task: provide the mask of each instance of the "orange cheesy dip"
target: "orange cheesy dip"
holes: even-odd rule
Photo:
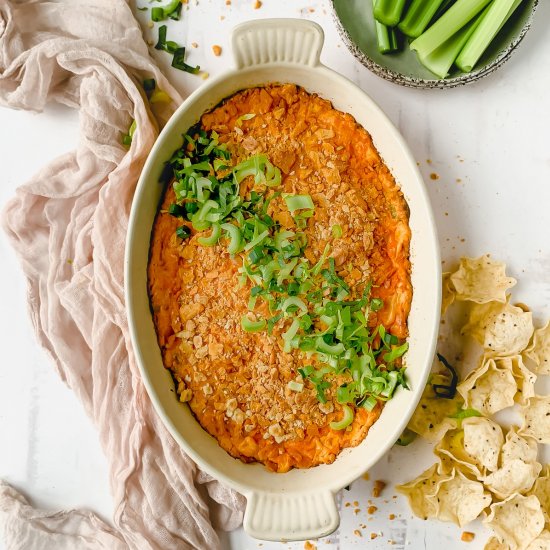
[[[172,372],[180,401],[187,402],[197,420],[229,454],[246,462],[259,461],[278,473],[333,462],[342,448],[359,445],[380,414],[384,403],[399,385],[406,386],[400,358],[406,350],[407,321],[412,295],[410,279],[408,208],[402,194],[374,146],[370,135],[349,115],[334,109],[329,102],[292,85],[275,85],[241,91],[201,117],[200,124],[190,130],[181,150],[172,157],[171,185],[167,186],[153,229],[148,274],[149,294],[164,365]],[[217,180],[236,186],[233,211],[223,191],[213,192]],[[182,190],[182,177],[195,191]],[[203,161],[217,151],[215,161]]]

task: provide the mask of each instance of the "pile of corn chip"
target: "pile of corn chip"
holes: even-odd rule
[[[444,274],[442,314],[454,303],[465,307],[466,323],[462,326],[461,333],[474,339],[483,349],[478,365],[458,384],[455,397],[441,398],[434,389],[450,382],[450,374],[433,374],[407,429],[435,443],[434,452],[439,461],[411,482],[398,486],[398,490],[406,495],[414,513],[423,519],[434,518],[455,523],[462,527],[483,514],[483,522],[494,534],[485,546],[486,550],[527,550],[550,549],[550,465],[543,466],[537,461],[539,444],[550,444],[550,396],[535,394],[537,375],[550,375],[550,322],[535,331],[531,312],[523,305],[512,305],[507,291],[516,284],[515,279],[506,276],[504,264],[493,260],[487,255],[476,259],[462,258],[457,271]],[[505,429],[491,418],[495,413],[515,405],[521,417],[521,425]]]

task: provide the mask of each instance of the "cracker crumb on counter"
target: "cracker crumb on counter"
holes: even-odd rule
[[[306,541],[304,544],[304,550],[317,550],[317,546],[309,541]]]
[[[354,535],[360,537],[362,537],[362,534],[360,530],[357,529],[353,531]]]
[[[374,532],[373,531],[370,535],[370,539],[373,540],[377,538],[378,536],[378,534]]]
[[[475,536],[475,533],[464,531],[461,536],[461,541],[466,542],[471,542],[474,540]]]
[[[385,482],[381,480],[375,480],[372,492],[372,496],[376,498],[380,496],[383,490],[386,486],[386,482]]]
[[[261,8],[262,4],[263,3],[259,0],[256,0],[253,5],[254,9],[258,9]]]
[[[367,508],[367,513],[370,515],[374,514],[378,509],[376,506],[369,506],[368,510]]]
[[[212,48],[213,54],[216,56],[220,56],[222,52],[222,50],[221,46],[217,45],[213,45]]]
[[[389,517],[389,520],[393,520],[397,517],[396,516],[395,514],[391,514],[387,517]]]
[[[198,48],[198,43],[196,42],[192,42],[191,45],[194,48]]]

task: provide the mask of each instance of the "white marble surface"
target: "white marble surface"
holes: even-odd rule
[[[211,74],[216,74],[232,63],[229,47],[229,31],[235,23],[254,17],[308,17],[322,24],[327,38],[321,61],[355,81],[374,98],[403,133],[420,165],[435,212],[445,266],[453,263],[460,255],[489,253],[508,262],[512,274],[520,279],[514,297],[531,305],[539,321],[550,316],[550,123],[550,42],[546,25],[550,19],[550,2],[541,2],[533,28],[518,51],[501,70],[474,85],[442,92],[404,89],[373,76],[349,54],[334,30],[328,1],[265,0],[260,10],[253,10],[253,0],[233,0],[230,7],[224,1],[192,0],[181,21],[170,24],[169,37],[188,45],[195,41],[200,47],[190,50],[189,63],[198,63]],[[25,308],[25,281],[3,234],[0,238],[1,269],[0,274],[0,450],[0,475],[30,496],[35,504],[53,509],[87,507],[110,519],[112,507],[107,480],[107,468],[93,428],[74,395],[61,383],[47,357],[36,344]],[[336,533],[317,544],[320,549],[371,548],[393,548],[432,549],[482,548],[487,534],[477,523],[472,529],[479,534],[470,545],[460,542],[461,530],[451,525],[413,519],[401,497],[394,499],[391,483],[411,478],[433,461],[428,446],[416,442],[412,447],[392,450],[370,473],[371,482],[361,478],[340,496],[343,523]],[[38,115],[0,109],[0,205],[6,202],[20,183],[31,180],[33,173],[49,159],[75,147],[78,127],[77,115],[65,108],[53,105]],[[236,550],[304,548],[303,543],[258,543],[239,531],[223,538],[225,547]],[[201,79],[169,69],[167,53],[152,51],[184,94],[203,84]],[[380,478],[391,482],[380,499],[371,499],[372,480]],[[213,44],[222,45],[223,54],[216,58],[210,49]],[[145,38],[156,39],[156,32],[144,25]],[[373,515],[367,514],[370,499],[379,508]],[[380,535],[371,542],[370,533]],[[146,22],[146,14],[137,13]]]

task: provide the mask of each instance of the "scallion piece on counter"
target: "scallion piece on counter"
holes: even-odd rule
[[[426,57],[418,56],[420,62],[430,71],[440,78],[446,78],[449,74],[450,69],[464,46],[481,21],[488,8],[485,8],[485,10],[456,33],[444,43]]]
[[[374,6],[374,15],[375,19],[384,25],[391,27],[396,26],[400,21],[406,0],[377,0]]]
[[[330,428],[334,430],[342,430],[346,428],[353,422],[354,416],[354,412],[352,408],[348,405],[343,405],[342,407],[343,413],[343,418],[339,421],[334,421],[330,423]]]
[[[287,195],[283,197],[289,211],[292,213],[298,210],[313,209],[314,205],[310,195]]]
[[[449,39],[469,22],[491,2],[491,0],[458,0],[449,9],[446,13],[410,44],[410,48],[418,52],[419,57],[426,57]]]
[[[493,0],[487,12],[464,46],[456,60],[456,65],[464,72],[470,72],[503,26],[520,4],[522,0]]]
[[[398,27],[405,35],[414,38],[416,38],[422,34],[434,16],[444,0],[412,0],[412,2],[405,15],[405,16],[399,24]]]
[[[172,19],[178,20],[182,9],[181,0],[172,0],[169,4],[163,7],[155,7],[151,9],[151,17],[152,21],[157,22],[161,21],[169,17]]]
[[[264,329],[266,325],[265,318],[257,321],[253,321],[249,319],[246,315],[243,315],[241,319],[241,326],[245,332],[253,333],[258,332]]]
[[[173,53],[173,58],[171,66],[182,71],[193,74],[198,74],[200,71],[200,66],[196,66],[194,67],[188,64],[184,61],[185,55],[185,47],[181,47],[176,49]]]
[[[155,49],[160,50],[164,50],[165,48],[167,33],[167,26],[165,25],[161,25],[158,29],[158,40],[156,46],[155,44]]]

